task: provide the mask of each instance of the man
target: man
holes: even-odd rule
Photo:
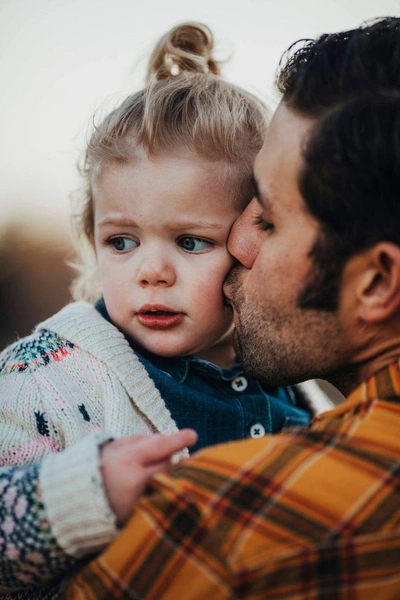
[[[168,473],[157,476],[119,537],[102,556],[87,566],[71,585],[68,598],[225,599],[239,598],[306,599],[387,599],[400,597],[400,161],[400,19],[384,19],[351,32],[328,35],[307,43],[290,57],[277,80],[283,96],[255,165],[256,197],[231,230],[230,250],[240,263],[227,278],[225,292],[234,309],[238,354],[248,370],[274,384],[289,384],[313,377],[327,378],[349,397],[342,406],[317,417],[307,430],[294,429],[274,436],[223,445],[200,452]]]

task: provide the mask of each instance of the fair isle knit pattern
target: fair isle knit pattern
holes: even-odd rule
[[[105,440],[132,434],[170,433],[178,429],[152,381],[122,334],[99,314],[92,305],[80,302],[68,305],[57,314],[38,326],[32,334],[10,346],[0,354],[0,466],[32,465],[41,460],[39,482],[43,503],[54,539],[49,546],[56,540],[63,553],[75,559],[100,550],[116,535],[115,517],[111,512],[102,487],[99,460],[99,448]],[[43,570],[52,566],[43,543],[36,570],[31,564],[33,581]],[[17,534],[12,518],[1,532],[3,543],[12,549],[13,539]],[[57,589],[43,588],[29,592],[28,598],[57,597]],[[29,501],[27,488],[24,499],[13,498],[18,512]],[[20,559],[22,548],[7,554],[8,561]],[[58,562],[52,571],[62,570],[64,557],[56,553]],[[33,532],[33,545],[40,543],[37,527]]]
[[[76,560],[66,555],[59,547],[52,533],[41,497],[39,485],[39,464],[26,467],[8,467],[0,470],[0,560],[1,586],[15,588],[21,585],[37,585],[49,578],[59,571],[65,571],[75,565]]]
[[[61,578],[76,566],[78,557],[101,551],[116,535],[115,517],[108,505],[99,471],[99,450],[107,440],[103,433],[95,432],[64,451],[47,455],[41,463],[22,467],[1,467],[0,472],[0,599],[5,600],[55,600],[62,597],[61,590],[67,580]],[[59,544],[60,539],[64,547]]]
[[[47,331],[40,331],[37,337],[32,336],[16,344],[4,352],[0,365],[0,373],[8,374],[16,371],[21,372],[34,370],[47,365],[52,361],[60,362],[74,348],[74,344],[59,337]]]

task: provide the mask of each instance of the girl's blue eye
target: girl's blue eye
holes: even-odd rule
[[[212,243],[199,238],[188,236],[186,236],[179,239],[178,245],[188,252],[199,252],[203,251],[208,248]]]
[[[110,244],[119,252],[125,252],[133,249],[137,247],[138,243],[130,238],[124,237],[115,237],[110,240]]]

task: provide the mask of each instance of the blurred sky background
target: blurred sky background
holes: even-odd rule
[[[76,164],[83,148],[89,122],[94,112],[107,100],[108,106],[113,105],[126,94],[142,87],[147,59],[154,43],[169,27],[185,20],[201,20],[210,26],[215,34],[218,58],[230,58],[224,70],[225,76],[230,80],[260,94],[272,104],[276,101],[272,93],[274,73],[281,54],[290,43],[300,38],[357,26],[365,19],[388,14],[400,16],[400,0],[203,0],[196,2],[189,0],[0,0],[0,228],[8,219],[22,217],[32,223],[46,219],[60,227],[68,221],[70,195],[79,185]]]
[[[274,74],[281,54],[294,40],[354,27],[369,18],[387,15],[400,16],[400,0],[200,0],[196,2],[192,0],[0,0],[0,348],[22,335],[29,333],[34,325],[60,308],[70,299],[69,287],[74,272],[66,266],[66,258],[71,251],[69,232],[70,197],[78,192],[80,183],[76,165],[82,153],[90,122],[95,111],[112,109],[125,95],[142,88],[148,58],[156,40],[171,27],[184,20],[200,20],[209,25],[215,34],[217,59],[229,59],[222,74],[228,79],[259,95],[273,107],[278,100],[273,91]]]

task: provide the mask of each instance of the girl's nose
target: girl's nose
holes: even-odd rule
[[[173,285],[176,280],[175,268],[167,258],[160,253],[159,255],[153,254],[146,257],[142,262],[139,268],[137,278],[138,282],[142,287],[151,286],[163,286],[168,287]]]

